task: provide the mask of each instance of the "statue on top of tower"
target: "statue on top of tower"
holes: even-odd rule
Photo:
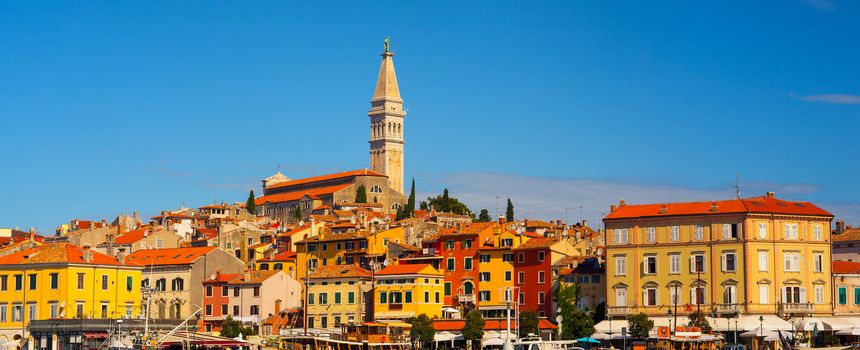
[[[388,36],[387,35],[384,41],[384,49],[386,53],[389,52],[390,52],[390,40]]]

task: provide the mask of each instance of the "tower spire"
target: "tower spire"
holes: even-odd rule
[[[404,170],[404,120],[406,115],[400,93],[393,62],[394,53],[390,51],[390,42],[387,36],[384,43],[384,50],[376,85],[371,101],[371,108],[368,114],[370,118],[370,166],[371,170],[384,174],[388,177],[389,188],[402,194],[404,190],[403,186]]]
[[[383,59],[380,68],[375,91],[371,101],[384,100],[395,102],[402,102],[397,81],[393,60],[394,53],[390,51],[389,40],[387,36],[385,42],[384,51],[381,55]]]

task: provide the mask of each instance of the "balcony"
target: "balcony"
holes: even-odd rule
[[[722,304],[714,304],[714,310],[717,315],[724,315],[739,314],[741,310],[741,305],[736,303],[726,303]]]
[[[813,304],[809,303],[780,303],[778,307],[778,315],[782,316],[791,315],[804,314],[808,314],[812,313],[814,309]]]
[[[393,303],[388,305],[389,310],[402,310],[403,308],[403,304],[397,303]]]
[[[625,316],[631,313],[632,309],[632,307],[628,306],[611,306],[607,307],[607,316]]]
[[[458,293],[457,298],[460,303],[475,303],[475,295],[473,294],[459,294]]]

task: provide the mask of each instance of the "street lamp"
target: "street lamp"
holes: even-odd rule
[[[671,308],[668,308],[667,311],[667,315],[669,326],[670,334],[674,333],[673,332],[672,320],[671,315],[672,317],[672,312]]]
[[[759,319],[760,323],[760,337],[762,337],[761,341],[760,348],[762,347],[764,341],[763,332],[763,319],[764,321],[763,315],[760,315]]]

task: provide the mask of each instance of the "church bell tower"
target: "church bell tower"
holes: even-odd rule
[[[381,55],[382,61],[374,94],[371,100],[371,108],[368,113],[370,120],[370,169],[388,176],[390,188],[403,194],[404,162],[404,120],[406,115],[400,95],[393,62],[394,53],[389,50],[389,39],[386,37],[384,51]]]

